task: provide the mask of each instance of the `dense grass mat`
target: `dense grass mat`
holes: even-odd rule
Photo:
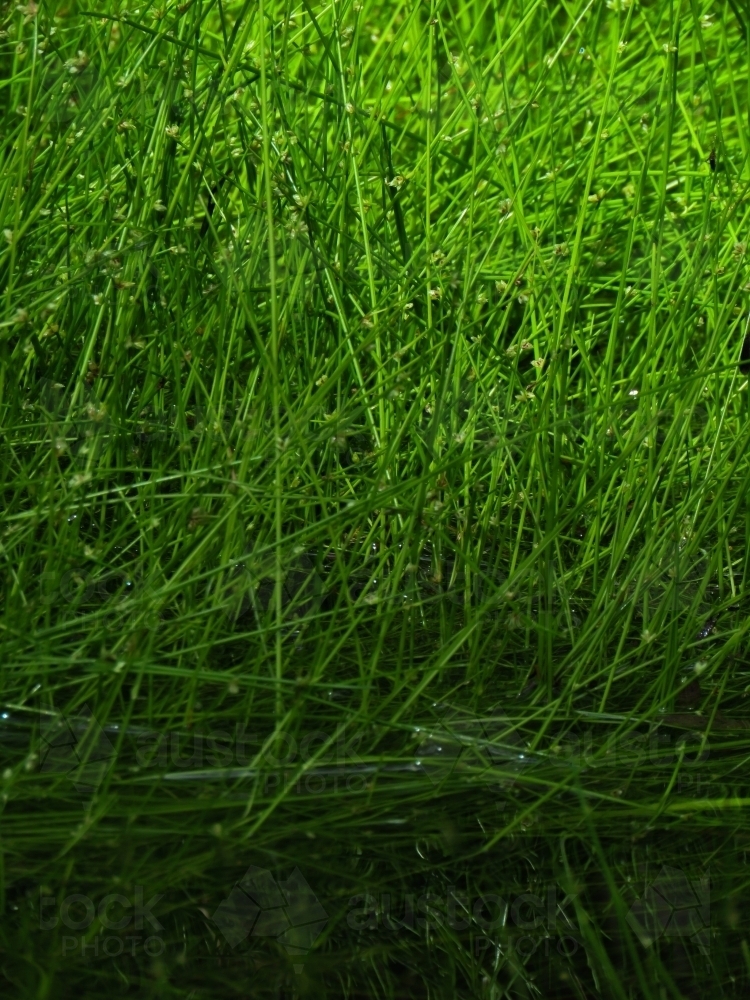
[[[747,250],[750,179],[750,9],[736,2],[555,0],[300,3],[196,0],[160,5],[30,3],[2,7],[0,97],[0,419],[2,596],[0,698],[2,912],[0,958],[4,995],[26,997],[654,998],[747,996],[750,961],[746,907],[750,732],[748,660],[750,279]]]

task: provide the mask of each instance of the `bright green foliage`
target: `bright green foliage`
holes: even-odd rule
[[[747,236],[750,207],[750,13],[738,3],[519,0],[301,3],[194,0],[160,7],[37,3],[5,6],[0,43],[0,294],[2,702],[9,710],[5,810],[0,836],[8,898],[23,911],[0,941],[19,996],[60,996],[100,977],[92,996],[141,981],[139,996],[233,997],[295,990],[334,997],[678,996],[703,981],[721,996],[742,996],[750,955],[734,902],[747,835],[744,777],[750,532],[747,373],[740,351],[750,326]],[[578,950],[523,957],[505,942],[479,948],[469,931],[356,938],[346,920],[346,900],[357,893],[420,892],[431,878],[508,898],[555,883],[570,895]],[[36,930],[39,885],[56,895],[146,883],[170,894],[169,947],[160,960],[86,963],[63,956],[60,932]],[[333,918],[300,980],[282,950],[228,955],[209,917],[249,863],[286,873],[298,864]],[[625,914],[663,864],[712,874],[712,956],[642,947]],[[81,804],[66,779],[37,768],[40,711],[76,718],[87,705],[116,743],[117,763]],[[129,733],[228,733],[247,723],[259,736],[245,772],[174,782],[174,757],[136,753]],[[348,733],[358,737],[345,762],[363,789],[300,795],[299,784]],[[472,761],[424,771],[424,730],[440,742],[455,717]],[[285,741],[325,734],[278,771]]]

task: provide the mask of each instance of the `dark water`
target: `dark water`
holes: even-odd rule
[[[709,984],[740,949],[740,935],[721,923],[728,893],[715,857],[730,858],[726,829],[713,823],[713,811],[688,813],[677,822],[675,805],[730,795],[739,758],[731,737],[702,749],[699,735],[659,725],[628,730],[627,718],[584,713],[530,750],[521,711],[497,706],[479,717],[449,703],[423,705],[424,720],[387,733],[344,732],[319,762],[312,751],[330,732],[319,718],[316,729],[273,742],[273,730],[263,731],[241,762],[239,736],[183,729],[158,734],[146,726],[99,725],[90,714],[66,718],[9,708],[0,714],[0,747],[13,773],[3,819],[7,916],[2,925],[3,973],[13,996],[117,995],[207,997],[530,997],[608,996],[605,976],[615,974],[627,997],[642,997],[638,966],[655,985],[669,980],[691,997],[698,983]],[[64,770],[83,746],[99,771]],[[710,934],[722,927],[722,954],[712,954]],[[677,781],[672,780],[677,760],[687,761]],[[676,909],[683,914],[669,931],[669,920]]]

